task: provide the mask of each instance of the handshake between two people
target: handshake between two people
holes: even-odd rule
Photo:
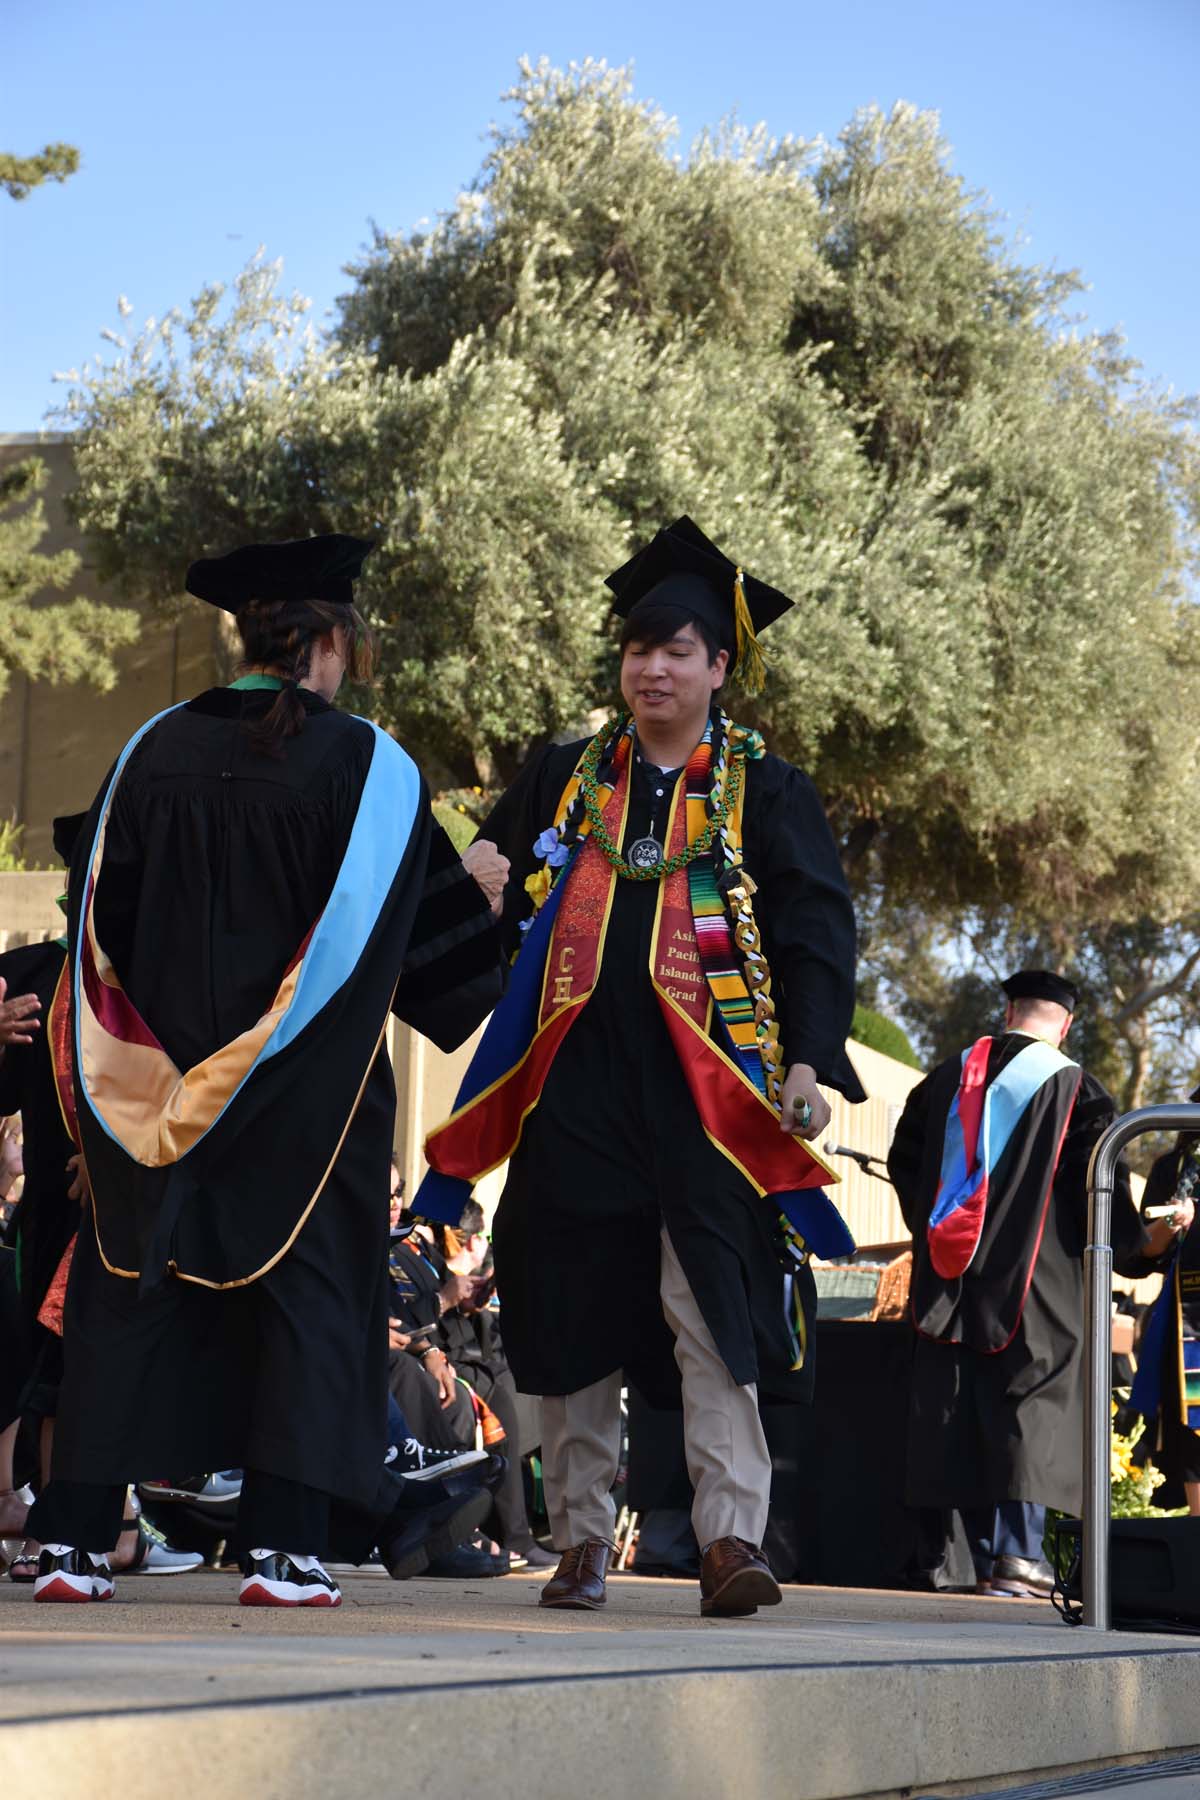
[[[499,918],[503,908],[504,893],[508,880],[511,865],[509,859],[502,855],[495,844],[487,840],[476,840],[465,849],[461,858],[463,865],[476,881],[488,902],[495,917]]]

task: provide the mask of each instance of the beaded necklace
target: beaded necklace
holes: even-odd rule
[[[599,795],[599,771],[606,749],[626,731],[631,715],[623,710],[617,717],[611,729],[598,733],[587,747],[579,768],[579,786],[592,838],[618,876],[632,881],[659,881],[686,867],[711,848],[737,802],[744,775],[744,757],[736,755],[722,760],[713,785],[717,788],[705,827],[684,849],[649,866],[632,867],[626,860],[605,827]]]

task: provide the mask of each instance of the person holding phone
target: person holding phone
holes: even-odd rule
[[[1146,1417],[1154,1461],[1164,1474],[1182,1483],[1190,1515],[1200,1517],[1200,1227],[1196,1222],[1196,1197],[1200,1190],[1200,1134],[1179,1134],[1174,1145],[1157,1158],[1150,1171],[1143,1198],[1142,1217],[1152,1225],[1175,1233],[1175,1253],[1164,1277],[1163,1288],[1148,1317],[1138,1354],[1138,1368],[1131,1395],[1131,1406]],[[1200,1087],[1188,1096],[1192,1103],[1200,1102]]]

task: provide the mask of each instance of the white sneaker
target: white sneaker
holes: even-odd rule
[[[251,1550],[239,1594],[239,1604],[250,1606],[298,1607],[303,1606],[330,1608],[340,1606],[342,1597],[339,1589],[317,1558],[259,1548]]]
[[[114,1587],[106,1555],[96,1555],[62,1544],[48,1544],[41,1547],[34,1585],[34,1599],[39,1602],[84,1603],[112,1598]]]

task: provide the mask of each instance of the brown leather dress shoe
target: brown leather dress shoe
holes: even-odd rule
[[[704,1552],[701,1568],[701,1612],[703,1616],[736,1617],[752,1615],[760,1605],[773,1605],[782,1602],[781,1590],[760,1550],[748,1542],[731,1536],[715,1540]]]
[[[604,1606],[606,1599],[606,1577],[613,1547],[604,1540],[588,1539],[582,1543],[569,1548],[562,1554],[556,1573],[543,1587],[539,1602],[540,1606],[570,1609],[596,1610]]]

